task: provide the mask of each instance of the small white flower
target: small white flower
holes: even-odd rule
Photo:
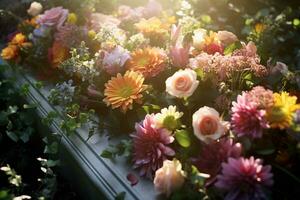
[[[43,7],[40,3],[36,2],[32,2],[29,9],[27,11],[28,14],[34,17],[35,16],[39,15],[42,11],[43,9]]]
[[[177,128],[178,122],[178,120],[182,117],[183,113],[182,112],[178,112],[176,106],[170,106],[167,108],[163,108],[160,113],[155,114],[155,119],[156,127],[159,128],[166,128],[170,130]]]

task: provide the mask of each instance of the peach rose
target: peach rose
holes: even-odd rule
[[[28,8],[27,12],[29,15],[34,17],[38,15],[42,12],[43,8],[43,7],[40,3],[36,2],[32,2],[29,9]]]
[[[220,138],[227,130],[228,129],[227,124],[227,122],[222,121],[220,118],[219,114],[214,108],[210,108],[210,107],[205,106],[196,111],[193,115],[193,127],[195,136],[202,141],[207,143],[211,140],[216,140]]]
[[[238,39],[236,35],[231,32],[227,31],[218,31],[217,35],[218,41],[219,39],[221,43],[225,46],[237,41],[238,41]]]
[[[165,160],[162,167],[156,171],[154,181],[154,185],[156,190],[161,193],[165,194],[169,197],[172,192],[180,188],[183,184],[185,180],[185,174],[182,168],[181,162],[175,159],[171,161],[169,160]]]
[[[169,77],[166,81],[166,92],[173,96],[180,98],[187,97],[191,96],[199,85],[199,81],[197,79],[197,75],[195,71],[191,69],[186,69],[184,70],[180,70],[176,72],[173,76]]]

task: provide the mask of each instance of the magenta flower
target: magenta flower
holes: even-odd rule
[[[37,21],[38,23],[38,24],[47,26],[52,27],[58,28],[62,26],[66,20],[69,12],[67,9],[63,9],[62,7],[56,7],[45,11],[44,14],[40,15]]]
[[[146,176],[152,179],[155,172],[158,169],[163,166],[163,161],[175,155],[175,151],[167,146],[175,140],[168,129],[155,128],[155,115],[153,114],[151,115],[147,115],[142,123],[136,123],[135,127],[136,131],[135,134],[130,135],[133,139],[133,154],[134,168],[140,169],[140,176]]]
[[[245,158],[233,159],[235,158],[229,158],[227,163],[222,163],[222,174],[217,176],[217,181],[215,184],[215,186],[228,192],[224,200],[253,200],[268,199],[266,193],[269,187],[273,186],[273,175],[271,171],[271,166],[267,165],[268,166],[262,166],[262,160],[258,159],[254,159],[254,157],[250,157],[249,159]]]
[[[231,121],[232,128],[235,134],[240,137],[241,136],[248,136],[252,138],[258,138],[262,137],[263,129],[267,128],[269,127],[265,118],[266,111],[258,109],[257,104],[256,102],[251,101],[248,93],[243,92],[243,94],[242,95],[238,95],[237,100],[237,102],[233,102]]]
[[[224,138],[219,141],[214,141],[210,143],[206,144],[203,144],[200,155],[198,157],[194,158],[191,159],[193,165],[195,165],[201,173],[205,173],[210,175],[210,176],[209,180],[207,184],[208,184],[214,181],[217,175],[221,169],[221,165],[222,163],[227,161],[229,157],[237,158],[241,156],[242,148],[241,144],[239,143],[234,143],[232,139],[226,139]]]

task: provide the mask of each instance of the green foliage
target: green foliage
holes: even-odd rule
[[[179,130],[175,131],[175,136],[176,140],[182,147],[187,148],[191,145],[191,139],[189,135],[190,133],[188,131],[184,130]]]
[[[128,157],[131,155],[132,147],[132,141],[130,140],[121,140],[121,142],[115,145],[111,145],[101,153],[101,157],[107,158],[109,159],[113,159],[117,156],[121,156]]]

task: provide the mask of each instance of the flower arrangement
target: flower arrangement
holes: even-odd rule
[[[300,108],[299,99],[288,88],[284,89],[273,87],[268,81],[275,68],[261,62],[255,43],[251,41],[243,42],[234,33],[224,30],[204,29],[194,16],[181,15],[175,10],[164,11],[162,6],[156,0],[151,0],[143,7],[132,8],[121,4],[111,15],[93,12],[87,8],[84,13],[61,7],[50,8],[42,13],[43,6],[35,2],[28,10],[29,15],[34,16],[35,24],[23,24],[2,51],[1,57],[8,62],[30,67],[34,73],[49,74],[48,79],[53,78],[64,83],[64,87],[72,87],[71,97],[56,93],[56,98],[66,106],[71,103],[79,103],[81,111],[88,108],[96,110],[96,114],[102,118],[98,128],[109,129],[111,137],[118,137],[115,133],[129,135],[125,147],[130,152],[133,169],[137,169],[140,175],[152,180],[157,191],[172,199],[180,198],[186,194],[197,199],[213,196],[228,199],[267,199],[271,197],[272,186],[281,183],[275,183],[277,168],[281,169],[296,164],[292,157],[297,154],[297,145],[299,141],[299,118]],[[72,86],[68,86],[65,81],[71,79]],[[283,143],[293,146],[291,151]],[[113,157],[103,153],[102,157]],[[78,109],[74,115],[78,116]]]

